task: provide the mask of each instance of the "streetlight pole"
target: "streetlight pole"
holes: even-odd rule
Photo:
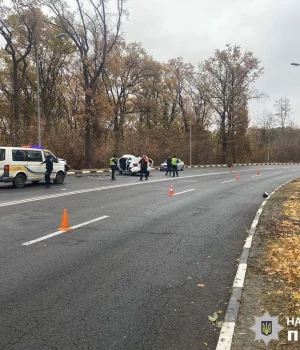
[[[189,117],[190,121],[190,168],[192,165],[192,128],[191,117],[191,113],[190,115],[190,119]]]
[[[38,146],[41,147],[41,127],[40,108],[40,87],[39,68],[39,61],[36,44],[35,42],[35,49],[36,67],[36,77],[37,95],[37,110],[38,128]]]

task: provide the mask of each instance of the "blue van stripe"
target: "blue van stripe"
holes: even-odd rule
[[[28,168],[28,166],[25,166],[25,167],[30,173],[37,174],[43,174],[44,176],[45,172],[36,172]],[[56,172],[51,172],[54,173],[58,173]]]

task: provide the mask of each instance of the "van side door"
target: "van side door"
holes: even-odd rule
[[[44,179],[45,169],[45,165],[40,163],[44,162],[43,161],[42,151],[40,150],[34,150],[28,149],[24,152],[26,152],[27,163],[28,175],[28,180],[33,181],[39,181]]]

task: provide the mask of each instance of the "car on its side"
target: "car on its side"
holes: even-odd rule
[[[177,163],[177,169],[183,171],[184,169],[184,162],[178,158],[179,163]],[[167,161],[164,161],[160,166],[160,171],[167,171]]]
[[[117,165],[119,170],[119,174],[121,174],[125,173],[131,175],[135,175],[139,173],[140,173],[140,166],[139,162],[141,158],[142,157],[131,155],[126,154],[122,156],[122,157],[118,159],[118,161]],[[153,163],[152,159],[150,163],[149,161],[148,171],[151,172],[152,168],[151,169],[151,164],[153,164]]]

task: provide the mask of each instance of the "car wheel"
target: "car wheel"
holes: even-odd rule
[[[165,169],[160,169],[160,171],[163,171]]]
[[[64,181],[65,176],[63,172],[58,172],[56,175],[55,179],[52,181],[56,184],[62,184]]]
[[[13,185],[16,188],[21,188],[25,186],[25,182],[26,180],[24,176],[25,175],[19,174],[14,178]]]
[[[119,174],[122,175],[122,171],[119,170]]]
[[[182,167],[181,170],[182,172],[184,169],[184,167]]]

